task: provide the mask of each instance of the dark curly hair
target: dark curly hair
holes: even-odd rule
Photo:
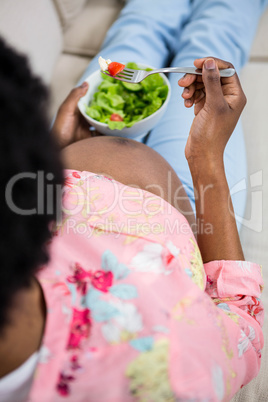
[[[0,333],[7,321],[7,312],[16,291],[29,286],[31,278],[40,266],[48,262],[48,255],[46,244],[50,236],[50,222],[54,220],[59,200],[55,196],[55,187],[62,184],[62,168],[57,147],[50,133],[46,110],[47,110],[48,92],[40,79],[31,73],[27,59],[13,50],[0,38],[0,182],[2,196],[0,203],[1,218],[0,235]]]

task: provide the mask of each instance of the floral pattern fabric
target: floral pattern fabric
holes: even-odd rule
[[[264,315],[260,297],[263,285],[260,266],[252,263],[237,261],[214,261],[204,265],[197,245],[188,223],[182,215],[164,200],[146,191],[126,186],[107,177],[85,172],[67,170],[63,198],[63,214],[61,223],[54,228],[54,237],[50,245],[51,262],[39,271],[38,276],[47,305],[47,320],[40,357],[31,391],[28,400],[41,402],[60,401],[124,402],[133,401],[228,401],[238,389],[256,376],[259,370],[263,337],[261,327]]]

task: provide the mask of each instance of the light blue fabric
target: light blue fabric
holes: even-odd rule
[[[128,0],[119,17],[109,30],[100,52],[89,65],[80,82],[98,68],[98,55],[117,61],[132,61],[148,64],[154,67],[175,66],[192,66],[194,59],[199,57],[212,56],[230,61],[239,73],[248,58],[250,49],[261,14],[268,3],[268,0],[134,0]],[[194,196],[192,180],[186,159],[184,155],[184,150],[191,124],[194,117],[193,110],[185,108],[181,95],[182,91],[176,83],[181,76],[177,74],[170,74],[170,80],[172,91],[171,98],[166,113],[159,123],[150,133],[146,143],[164,157],[174,169],[184,185],[194,210]],[[239,122],[226,148],[225,155],[225,169],[230,189],[247,177],[246,153],[241,123]],[[232,196],[235,212],[241,218],[244,214],[246,199],[246,189]]]

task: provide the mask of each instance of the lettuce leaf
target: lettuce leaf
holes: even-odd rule
[[[156,112],[161,107],[167,96],[168,92],[168,88],[163,79],[159,74],[154,74],[148,77],[139,84],[133,84],[120,81],[101,73],[103,80],[99,86],[98,91],[94,94],[93,99],[87,107],[86,112],[90,117],[100,122],[107,124],[111,130],[115,129],[120,130],[126,127],[131,127],[136,123]],[[119,114],[123,119],[123,121],[111,121],[110,118],[113,113]],[[137,63],[131,62],[125,66],[133,69],[138,69]],[[148,68],[147,71],[152,70]]]

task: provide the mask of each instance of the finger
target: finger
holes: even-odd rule
[[[183,93],[182,92],[182,97],[185,99],[189,99],[194,95],[196,88],[195,84],[191,84],[189,87],[185,87]]]
[[[185,74],[178,82],[179,86],[183,87],[187,87],[194,83],[196,79],[197,76],[194,74]]]
[[[206,57],[204,58],[197,59],[194,61],[194,65],[199,69],[202,69],[204,62],[209,59],[214,59],[219,69],[234,68],[234,66],[230,63],[226,61],[213,57]]]
[[[204,89],[204,84],[202,79],[202,82],[196,82],[195,85],[196,90]]]
[[[231,63],[217,58],[211,57],[206,57],[204,58],[196,59],[194,62],[194,64],[197,68],[202,69],[205,61],[212,58],[214,59],[218,67],[218,69],[221,69],[234,68],[234,67]],[[237,74],[236,73],[231,77],[221,78],[222,83],[225,84],[232,84],[237,85],[240,89],[241,87],[241,85]]]
[[[206,102],[212,109],[215,105],[220,106],[225,106],[225,102],[221,86],[221,81],[218,67],[215,60],[211,58],[205,60],[203,66],[202,75],[205,87],[206,93]]]
[[[198,83],[203,83],[203,80],[202,75],[197,75],[196,78],[197,76],[196,81]]]
[[[204,89],[204,84],[203,82],[199,83],[195,82],[195,83],[190,85],[189,87],[185,87],[185,88],[181,96],[185,99],[189,99],[194,96],[195,92],[201,89]]]
[[[64,101],[62,105],[62,106],[64,109],[68,109],[68,111],[75,111],[79,99],[85,95],[89,87],[89,85],[87,82],[83,82],[80,86],[77,87],[72,89],[67,97]]]
[[[193,106],[194,102],[194,98],[192,96],[192,98],[184,100],[184,103],[185,107],[189,108]]]
[[[202,99],[205,97],[205,93],[204,90],[198,90],[195,92],[194,99],[194,103],[196,104]]]

